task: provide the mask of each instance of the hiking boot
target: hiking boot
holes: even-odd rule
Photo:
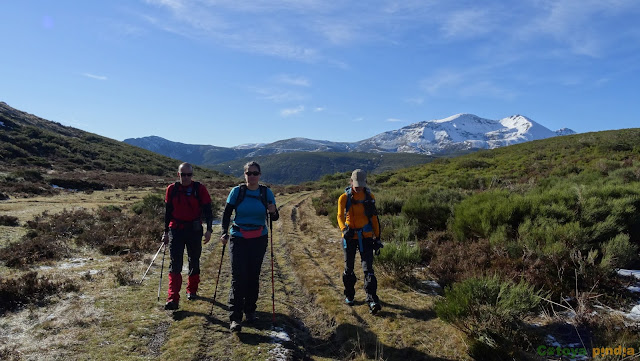
[[[166,303],[164,309],[167,310],[177,310],[179,306],[178,304],[179,303],[174,301],[170,301]]]
[[[232,321],[230,325],[230,330],[233,332],[240,332],[242,328],[241,324],[240,323],[236,321]]]
[[[354,300],[352,297],[351,299],[347,297],[346,299],[345,297],[345,303],[349,306],[353,306],[354,304]]]
[[[249,313],[245,314],[245,320],[247,323],[251,323],[256,321],[257,320],[257,316],[256,316],[255,312],[251,312],[253,313]]]
[[[379,311],[381,310],[381,305],[377,302],[371,302],[369,303],[370,313],[374,315]]]
[[[195,293],[187,293],[187,299],[193,301],[191,300],[196,300],[198,297],[199,296]]]

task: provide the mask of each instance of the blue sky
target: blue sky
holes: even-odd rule
[[[0,102],[44,118],[118,140],[155,135],[177,142],[228,146],[298,137],[336,141],[357,141],[420,121],[444,118],[460,112],[496,120],[519,113],[552,130],[567,127],[579,132],[640,127],[640,1],[629,0],[414,1],[252,0],[111,0],[107,1],[49,0],[3,0],[0,6],[0,33],[3,39],[0,60]]]

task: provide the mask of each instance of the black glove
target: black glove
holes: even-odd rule
[[[349,226],[345,226],[347,227],[342,231],[344,239],[348,240],[353,238],[354,234],[354,230],[350,229]]]
[[[384,247],[383,243],[379,239],[375,238],[373,244],[373,249],[375,254],[378,255],[380,254],[380,249]]]

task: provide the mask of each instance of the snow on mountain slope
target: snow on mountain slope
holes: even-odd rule
[[[443,119],[418,122],[397,130],[382,133],[360,142],[357,148],[359,151],[402,152],[410,152],[432,154],[473,149],[490,149],[517,143],[556,136],[556,133],[526,117],[521,115],[515,115],[497,121],[482,118],[472,114],[457,114]]]

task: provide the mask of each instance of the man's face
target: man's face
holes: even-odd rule
[[[187,186],[191,184],[193,173],[193,169],[190,167],[180,167],[179,170],[178,175],[180,179],[180,183],[183,185]]]

